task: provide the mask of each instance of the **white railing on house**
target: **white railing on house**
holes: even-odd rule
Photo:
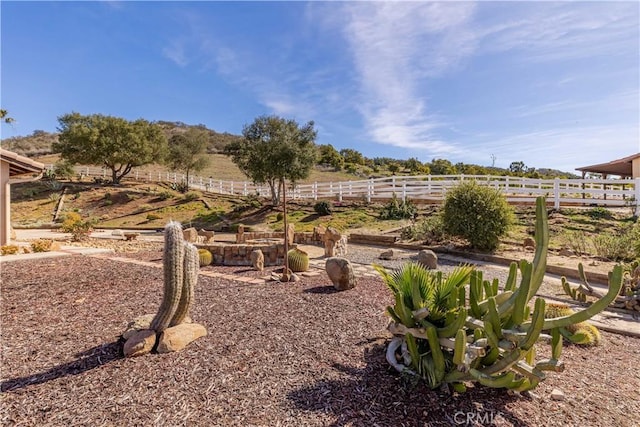
[[[292,199],[331,200],[337,201],[358,199],[369,201],[390,199],[394,195],[403,200],[409,199],[415,202],[438,202],[443,200],[448,190],[464,180],[476,180],[479,184],[493,187],[501,191],[510,203],[534,203],[537,196],[546,196],[548,201],[557,209],[563,206],[576,205],[612,207],[633,207],[636,215],[640,215],[640,178],[632,179],[538,179],[507,176],[467,175],[422,175],[420,176],[398,176],[361,180],[334,182],[317,182],[298,185],[288,190],[287,197]],[[212,193],[243,196],[254,195],[270,197],[269,186],[260,186],[247,181],[227,181],[190,175],[189,183],[193,188]],[[169,172],[146,172],[134,170],[125,178],[140,181],[170,182],[177,183],[185,181],[185,175]],[[83,167],[75,168],[78,174],[87,177],[95,177],[110,178],[110,171],[103,168]]]

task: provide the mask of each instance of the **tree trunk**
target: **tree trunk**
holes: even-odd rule
[[[119,177],[117,172],[118,172],[115,167],[111,167],[112,175],[112,183],[117,185],[118,183],[119,185],[120,179],[122,177]]]

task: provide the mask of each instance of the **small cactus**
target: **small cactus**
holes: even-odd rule
[[[198,255],[196,247],[184,241],[181,224],[171,221],[165,228],[164,235],[165,240],[163,258],[164,282],[163,298],[159,309],[152,321],[150,327],[158,333],[164,331],[167,327],[176,325],[182,322],[188,311],[193,298],[193,290],[197,281],[198,261]]]
[[[570,341],[575,344],[581,345],[594,346],[599,345],[601,338],[600,332],[595,326],[585,320],[584,322],[569,325],[559,329],[561,334]],[[565,304],[555,303],[550,303],[546,305],[545,314],[545,318],[558,318],[575,314],[575,311]]]
[[[303,272],[308,270],[309,266],[309,257],[307,253],[299,249],[295,248],[291,250],[287,253],[288,261],[288,266],[292,272]]]
[[[210,251],[206,249],[198,249],[199,263],[200,267],[205,266],[207,266],[211,264],[213,259]]]

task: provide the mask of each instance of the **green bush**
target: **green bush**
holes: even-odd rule
[[[148,213],[146,217],[147,221],[151,221],[163,218],[161,216],[153,213]]]
[[[61,230],[66,233],[71,233],[74,241],[79,241],[87,238],[93,229],[94,222],[90,220],[83,220],[79,214],[74,212],[69,212],[65,217],[65,219],[61,227]]]
[[[428,217],[411,226],[404,228],[401,233],[402,239],[409,240],[423,240],[426,244],[439,243],[446,239],[446,233],[445,233],[443,220],[441,215],[436,214]]]
[[[603,207],[595,207],[587,211],[587,216],[588,216],[593,219],[612,219],[613,217],[610,211],[607,209]]]
[[[417,211],[416,207],[413,203],[408,200],[404,201],[400,201],[394,193],[392,197],[392,200],[383,207],[380,213],[380,219],[387,220],[410,219],[414,217]]]
[[[479,185],[474,181],[465,181],[449,191],[446,196],[443,209],[443,217],[444,229],[448,234],[466,239],[474,248],[488,251],[496,249],[499,244],[499,239],[506,234],[514,220],[512,208],[508,205],[504,196],[497,190],[493,188]]]
[[[196,200],[200,198],[200,194],[199,194],[196,192],[189,192],[184,195],[184,200],[188,202],[190,202]]]
[[[175,197],[176,196],[174,192],[167,190],[162,190],[164,191],[160,191],[157,195],[158,199],[163,200],[171,199]]]
[[[322,216],[331,215],[332,211],[331,213],[332,208],[331,203],[327,201],[319,201],[321,202],[317,202],[314,206],[314,210],[318,215]]]
[[[639,255],[640,243],[637,242],[640,237],[640,229],[637,224],[634,226],[627,227],[616,234],[601,234],[593,237],[592,242],[595,249],[595,253],[598,257],[614,261],[632,261]]]

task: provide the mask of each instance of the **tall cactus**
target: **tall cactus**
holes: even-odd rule
[[[182,322],[186,316],[193,298],[193,292],[197,278],[199,265],[197,248],[183,240],[182,226],[176,222],[171,222],[165,227],[164,234],[165,239],[163,258],[164,281],[163,298],[159,309],[152,321],[150,327],[158,333],[164,331],[167,327],[176,325]]]
[[[460,268],[444,279],[441,272],[431,272],[410,263],[390,274],[381,267],[376,267],[395,296],[395,305],[386,309],[391,319],[389,329],[395,336],[387,350],[387,360],[397,371],[418,374],[431,388],[447,383],[459,392],[465,389],[464,382],[475,381],[486,386],[512,389],[522,391],[534,388],[546,377],[544,371],[560,372],[565,368],[560,359],[562,347],[561,331],[572,325],[586,320],[601,311],[617,296],[623,281],[621,267],[616,267],[610,275],[609,292],[585,310],[567,315],[545,319],[545,300],[536,297],[532,313],[529,304],[541,286],[546,268],[548,241],[548,229],[545,200],[538,197],[536,204],[536,252],[533,262],[512,263],[504,290],[500,292],[497,280],[490,282],[482,279],[482,272]],[[535,361],[535,345],[544,332],[549,330],[552,350],[551,359]],[[465,285],[469,283],[468,299]],[[519,269],[520,283],[516,284]]]

